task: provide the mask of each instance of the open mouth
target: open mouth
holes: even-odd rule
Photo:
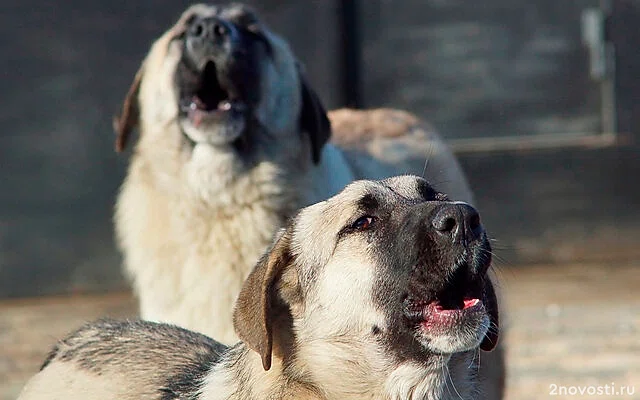
[[[434,312],[444,314],[462,311],[476,307],[482,304],[481,300],[477,298],[470,298],[466,299],[463,299],[461,304],[454,304],[451,306],[444,306],[441,302],[437,300],[429,304],[432,306]]]
[[[433,301],[426,305],[421,312],[421,320],[418,322],[423,329],[432,330],[439,330],[451,328],[463,322],[466,318],[484,310],[483,302],[478,298],[465,298],[458,303],[451,305],[445,305],[437,300]]]
[[[405,314],[410,322],[414,325],[428,331],[440,332],[449,330],[461,325],[468,319],[476,316],[480,313],[486,313],[479,284],[478,283],[463,283],[451,284],[433,296],[430,296],[432,300],[424,300],[423,296],[410,297],[405,300],[404,308]]]
[[[216,64],[212,61],[207,61],[201,73],[192,71],[186,67],[181,68],[180,74],[182,90],[181,89],[180,107],[181,111],[189,116],[189,117],[196,126],[200,125],[205,119],[211,118],[222,117],[226,114],[234,112],[243,112],[246,107],[244,102],[240,100],[231,85],[225,84],[219,80]]]

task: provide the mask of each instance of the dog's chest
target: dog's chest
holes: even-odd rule
[[[239,208],[230,214],[218,212],[214,209],[198,212],[193,208],[184,211],[183,218],[176,222],[178,234],[171,238],[177,242],[175,246],[184,250],[183,259],[178,266],[174,266],[176,290],[175,297],[171,302],[174,307],[172,321],[188,328],[202,332],[226,343],[231,343],[237,340],[231,325],[231,311],[244,280],[257,260],[269,244],[273,233],[283,222],[283,217],[263,206],[257,204],[249,208]],[[158,296],[166,296],[166,293],[158,293]]]

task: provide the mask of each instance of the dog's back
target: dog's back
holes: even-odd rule
[[[141,321],[120,322],[104,320],[83,326],[56,345],[43,364],[40,372],[31,379],[22,392],[20,399],[168,399],[193,397],[199,389],[199,384],[211,365],[215,363],[226,347],[205,336],[173,326]],[[85,388],[92,388],[88,394]]]
[[[340,148],[351,167],[356,179],[382,179],[389,176],[401,174],[421,175],[428,178],[438,188],[457,200],[474,203],[473,195],[462,170],[454,155],[434,129],[416,116],[403,110],[387,108],[365,110],[341,109],[330,111],[329,116],[332,126],[332,143]]]

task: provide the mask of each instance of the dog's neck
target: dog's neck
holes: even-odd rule
[[[322,371],[332,376],[331,382],[317,382],[312,371],[301,372],[296,368],[287,368],[280,359],[273,357],[271,368],[267,371],[263,369],[261,360],[258,354],[239,343],[230,350],[219,363],[212,368],[205,379],[200,400],[246,400],[277,399],[322,400],[378,399],[383,400],[454,400],[474,398],[471,353],[464,353],[436,358],[427,365],[410,362],[404,362],[386,371],[372,371],[367,381],[359,384],[343,385],[344,381],[350,381],[352,376],[343,374],[339,371]],[[291,376],[291,370],[297,371],[297,375]]]
[[[385,383],[385,394],[383,398],[388,399],[458,400],[462,399],[467,400],[476,398],[476,382],[477,369],[473,361],[473,352],[456,353],[452,356],[442,356],[430,362],[428,366],[418,364],[411,362],[405,362],[395,369],[388,377]]]
[[[280,359],[274,357],[269,371],[264,370],[260,356],[249,348],[243,343],[238,343],[225,354],[218,364],[213,367],[205,378],[199,399],[204,400],[260,400],[264,399],[313,400],[326,399],[312,386],[304,383],[298,377],[288,377],[285,372],[286,369]]]
[[[178,162],[162,152],[147,152],[135,154],[119,198],[116,215],[118,241],[124,253],[126,268],[134,279],[135,288],[139,295],[142,318],[170,322],[208,335],[226,344],[236,343],[237,339],[231,326],[231,313],[235,299],[244,280],[259,257],[268,246],[274,233],[301,206],[300,193],[304,191],[304,168],[295,174],[288,168],[265,162],[257,164],[250,173],[239,175],[224,185],[219,174],[206,163],[212,160],[211,154],[196,153],[194,163]],[[210,272],[211,268],[217,269],[215,275]]]
[[[342,151],[330,143],[323,147],[320,164],[313,165],[310,160],[297,155],[278,162],[266,161],[257,162],[251,167],[234,165],[237,161],[235,155],[229,155],[230,160],[220,162],[226,168],[217,168],[211,164],[210,159],[219,159],[225,155],[218,154],[214,157],[208,156],[206,148],[192,154],[189,164],[197,165],[201,162],[202,168],[192,168],[184,180],[186,185],[180,193],[189,193],[193,200],[200,202],[206,207],[228,217],[234,215],[240,209],[251,209],[257,206],[264,206],[280,214],[291,214],[300,208],[322,201],[336,194],[355,179]],[[199,156],[205,160],[199,162]]]

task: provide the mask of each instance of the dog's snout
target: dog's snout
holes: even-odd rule
[[[189,39],[196,39],[206,41],[220,41],[234,35],[234,29],[233,25],[219,18],[213,17],[195,20],[188,31]]]
[[[462,240],[471,241],[480,237],[483,229],[480,220],[479,214],[475,208],[465,203],[452,203],[440,207],[433,216],[431,223],[434,229],[442,235],[449,236],[455,240]]]

